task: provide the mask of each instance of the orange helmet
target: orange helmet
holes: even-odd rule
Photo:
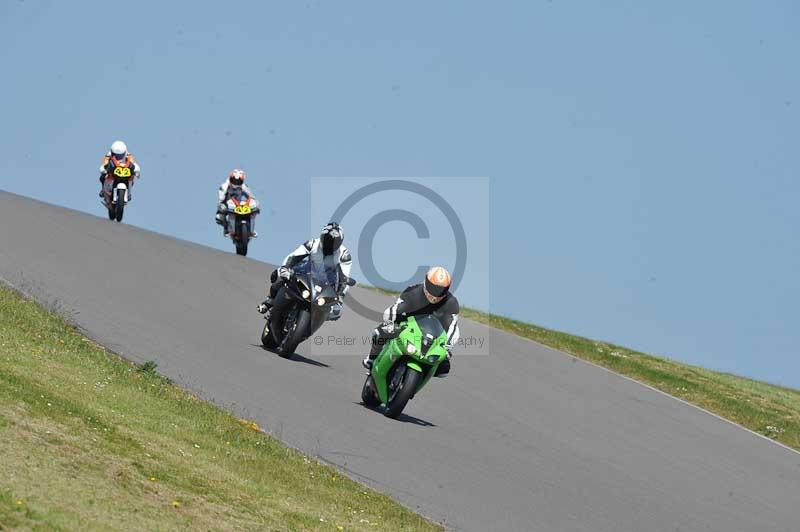
[[[440,302],[448,294],[451,284],[451,275],[444,267],[438,266],[434,266],[428,270],[423,286],[424,293],[429,302],[433,304]]]
[[[246,177],[246,173],[242,170],[238,169],[233,169],[230,173],[228,177],[229,184],[237,187],[241,187]]]

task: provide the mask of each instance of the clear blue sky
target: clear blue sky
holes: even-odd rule
[[[8,0],[0,3],[0,188],[99,214],[96,173],[101,154],[116,137],[125,138],[145,169],[126,222],[230,250],[212,223],[215,187],[233,165],[245,167],[267,209],[253,256],[273,261],[309,235],[309,179],[314,176],[488,176],[491,180],[491,311],[774,382],[800,386],[800,241],[800,8],[796,2],[412,2],[224,2],[72,2]],[[180,208],[164,204],[177,187]]]

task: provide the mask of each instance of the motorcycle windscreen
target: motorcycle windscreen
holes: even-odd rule
[[[297,273],[309,275],[314,283],[314,284],[323,288],[330,286],[336,287],[339,281],[338,267],[327,267],[323,264],[315,262],[309,259],[305,259],[292,269]]]
[[[247,201],[248,198],[249,200],[249,195],[242,189],[239,189],[232,191],[229,196],[231,198],[235,198],[239,203]]]
[[[425,355],[431,346],[445,331],[440,321],[434,315],[425,315],[414,318],[422,334],[422,354]]]

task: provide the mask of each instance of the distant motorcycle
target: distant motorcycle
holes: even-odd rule
[[[112,179],[107,179],[104,184],[104,192],[103,203],[108,211],[108,216],[110,220],[122,221],[125,207],[131,200],[129,188],[131,183],[134,178],[132,173],[133,165],[130,161],[119,161],[113,159],[115,166],[111,174]]]
[[[295,351],[298,345],[316,332],[328,318],[334,305],[341,302],[339,295],[342,283],[352,286],[356,284],[355,280],[346,277],[336,269],[332,270],[307,259],[295,266],[292,270],[291,276],[277,292],[276,301],[290,300],[283,306],[282,313],[274,306],[264,326],[261,337],[262,344],[269,349],[275,350],[280,357],[289,358]]]
[[[249,241],[252,237],[254,225],[255,217],[260,211],[259,202],[241,189],[230,196],[226,202],[225,222],[228,234],[233,242],[238,255],[245,256],[247,255]]]
[[[391,418],[397,418],[410,400],[423,388],[435,373],[440,363],[447,359],[447,335],[439,320],[433,315],[414,316],[399,324],[400,330],[399,335],[386,343],[381,352],[375,359],[362,388],[362,402],[368,407],[382,407],[384,415]]]

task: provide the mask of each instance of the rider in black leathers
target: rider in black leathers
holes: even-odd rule
[[[439,320],[447,334],[447,342],[448,358],[437,367],[436,376],[444,376],[450,372],[451,349],[457,342],[460,334],[458,324],[459,304],[455,296],[450,293],[451,279],[449,272],[442,267],[437,266],[429,270],[423,283],[410,286],[403,291],[394,304],[384,311],[382,323],[372,332],[372,346],[369,354],[362,362],[365,368],[371,369],[373,361],[381,351],[386,342],[396,337],[398,333],[396,325],[406,320],[409,316],[432,315]]]

